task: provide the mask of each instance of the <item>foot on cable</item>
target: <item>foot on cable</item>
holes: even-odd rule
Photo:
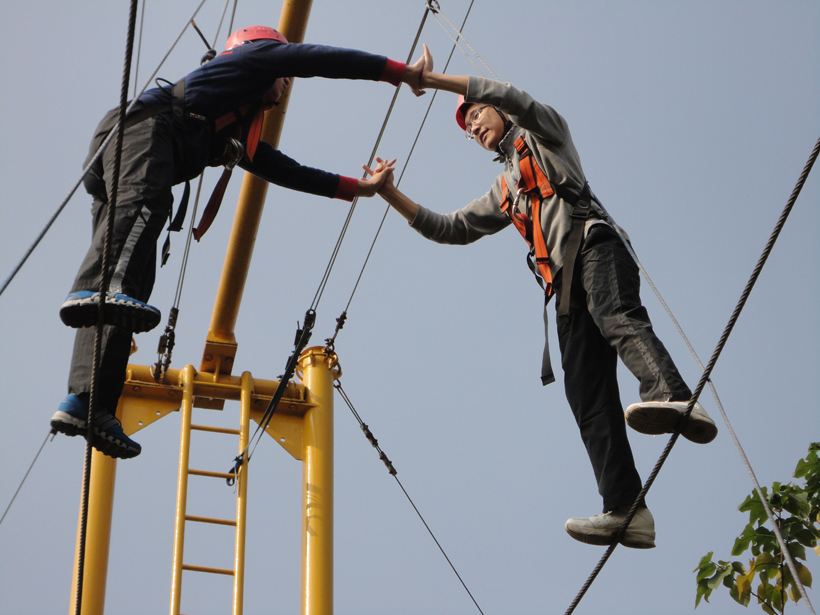
[[[120,293],[106,293],[105,324],[117,326],[136,333],[151,330],[160,322],[161,314],[158,309],[130,296]],[[76,328],[96,325],[100,294],[98,291],[84,290],[70,292],[60,309],[60,317],[63,323],[68,326]]]
[[[88,409],[88,399],[87,395],[81,395],[69,394],[58,406],[57,410],[51,418],[51,426],[54,431],[69,436],[85,435]]]
[[[682,415],[686,412],[688,401],[668,401],[664,402],[641,402],[630,405],[625,412],[626,423],[640,433],[654,435],[674,432]],[[717,435],[717,427],[702,406],[696,402],[688,419],[681,427],[681,435],[693,442],[703,444],[711,442]]]
[[[113,414],[101,413],[94,416],[90,443],[98,451],[112,458],[127,459],[135,457],[141,453],[141,445],[130,438],[125,434],[119,421]]]
[[[611,511],[589,517],[578,517],[568,519],[565,524],[565,529],[572,538],[588,544],[599,545],[611,545],[617,538],[618,532],[623,525],[627,515],[627,512]],[[654,519],[648,508],[641,507],[637,511],[620,541],[624,546],[641,549],[655,548],[655,534]]]

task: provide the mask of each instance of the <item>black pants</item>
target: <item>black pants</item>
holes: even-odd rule
[[[171,189],[174,182],[174,143],[170,114],[161,113],[127,127],[125,133],[113,233],[110,249],[111,274],[110,291],[123,293],[143,301],[149,299],[155,281],[157,240],[169,215],[172,199]],[[84,179],[85,188],[93,198],[92,213],[92,242],[78,272],[71,290],[99,290],[107,209],[113,179],[115,150],[113,138],[101,158]],[[100,412],[114,413],[121,392],[130,351],[131,332],[107,325],[103,333],[100,377],[97,401]],[[77,330],[69,375],[68,388],[70,393],[81,394],[90,392],[95,326]],[[92,154],[98,146],[100,139],[96,138],[91,146]],[[112,119],[110,113],[103,123]],[[104,134],[98,126],[97,135]]]
[[[605,511],[628,507],[639,493],[641,485],[628,440],[616,375],[618,356],[639,381],[641,399],[645,401],[686,400],[692,395],[662,343],[654,333],[646,309],[642,306],[639,294],[640,279],[637,267],[616,232],[607,225],[597,224],[590,229],[576,262],[569,314],[557,317],[557,325],[567,399],[574,414],[594,471]]]

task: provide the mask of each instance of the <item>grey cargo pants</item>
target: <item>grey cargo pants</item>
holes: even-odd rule
[[[628,508],[640,491],[641,485],[627,436],[616,374],[618,356],[639,381],[641,399],[645,401],[686,400],[692,395],[664,346],[655,334],[639,295],[640,278],[637,268],[622,241],[612,228],[599,223],[589,230],[576,261],[569,315],[558,316],[557,325],[566,394],[592,465],[605,511]]]
[[[113,234],[110,249],[112,268],[110,291],[124,293],[142,301],[149,300],[155,279],[157,242],[172,205],[172,187],[175,175],[173,137],[170,113],[160,113],[125,128]],[[81,264],[71,291],[99,289],[108,201],[113,179],[115,147],[113,138],[98,162],[84,178],[85,188],[93,198],[91,246]],[[100,377],[97,397],[99,412],[114,413],[121,392],[130,350],[131,332],[107,325],[103,333]],[[68,393],[87,394],[91,386],[95,327],[77,329],[69,374]],[[105,132],[105,125],[112,117],[110,112],[100,124],[90,149],[95,152]]]

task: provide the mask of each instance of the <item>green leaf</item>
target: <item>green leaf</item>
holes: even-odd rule
[[[806,528],[801,528],[794,531],[793,535],[799,542],[801,544],[807,547],[814,547],[817,543],[817,539],[814,532]]]
[[[717,566],[713,562],[709,562],[699,570],[695,581],[701,581],[710,577],[716,572]]]
[[[714,553],[712,550],[705,555],[701,558],[698,564],[694,570],[693,568],[693,572],[700,570],[704,565],[711,561]]]
[[[793,557],[805,560],[806,558],[806,551],[804,546],[796,542],[787,542],[787,548],[789,552]]]
[[[749,548],[749,545],[755,535],[753,527],[749,524],[744,529],[740,536],[738,536],[732,548],[731,553],[733,556],[737,556],[741,554]]]
[[[799,562],[795,562],[797,569],[799,579],[805,587],[811,587],[813,579],[810,570],[804,565]]]

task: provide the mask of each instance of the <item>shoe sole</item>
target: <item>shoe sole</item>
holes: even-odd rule
[[[626,420],[630,427],[641,433],[652,435],[657,435],[669,433],[673,433],[681,416],[680,412],[670,407],[658,406],[656,407],[638,407],[627,413]],[[681,428],[681,435],[690,441],[700,444],[710,443],[717,435],[717,428],[712,422],[699,419],[691,415]]]
[[[62,411],[58,410],[52,417],[50,423],[52,428],[58,432],[67,436],[71,436],[84,435],[86,431],[86,421],[82,421]]]
[[[628,531],[619,543],[629,548],[644,549],[650,549],[655,547],[654,534],[641,533],[634,531]],[[610,546],[616,539],[616,534],[595,534],[581,533],[570,528],[565,528],[568,534],[574,539],[587,544],[599,546]]]
[[[598,534],[582,533],[574,530],[574,529],[565,526],[566,531],[573,539],[587,544],[599,546],[607,546],[615,542],[615,534]]]
[[[135,448],[127,444],[118,438],[113,437],[96,428],[92,429],[91,446],[106,456],[118,459],[129,459],[137,456],[141,453],[141,448]]]
[[[654,533],[650,534],[643,532],[637,532],[633,531],[631,532],[627,532],[623,539],[621,540],[621,544],[626,547],[638,549],[648,549],[655,548]]]
[[[162,316],[157,312],[138,307],[128,303],[109,300],[106,307],[116,306],[116,309],[105,309],[105,324],[119,327],[137,333],[148,331],[156,327]],[[73,302],[67,302],[60,308],[60,318],[65,325],[74,328],[80,328],[93,326],[97,324],[98,316],[98,301],[89,299],[84,299]]]

